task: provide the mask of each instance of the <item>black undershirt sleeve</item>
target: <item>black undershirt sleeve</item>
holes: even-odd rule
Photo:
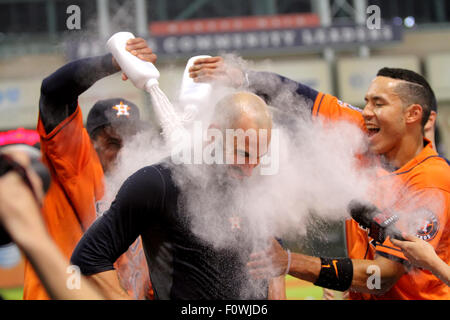
[[[71,263],[78,266],[83,274],[90,275],[114,269],[113,263],[121,256],[143,231],[149,228],[151,224],[163,211],[166,188],[164,180],[159,169],[153,165],[139,170],[127,179],[121,187],[109,210],[101,217],[96,220],[83,236],[77,245],[72,255]]]
[[[292,112],[290,108],[293,103],[299,108],[304,107],[312,110],[312,106],[319,92],[303,84],[277,74],[269,72],[247,71],[247,76],[249,88],[256,94],[262,97],[266,102],[268,104],[281,110],[281,111]],[[294,99],[297,99],[302,98],[306,101],[312,102],[312,104],[296,104]]]
[[[41,118],[47,133],[49,133],[60,123],[69,116],[76,110],[78,97],[80,95],[89,88],[97,81],[118,71],[112,64],[112,54],[105,54],[107,55],[81,59],[68,63],[43,80],[41,86],[41,93],[39,103],[39,107]]]

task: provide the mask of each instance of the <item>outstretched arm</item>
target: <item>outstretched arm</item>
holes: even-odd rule
[[[309,256],[297,253],[292,253],[289,274],[300,279],[308,281],[327,288],[342,291],[349,289],[363,293],[380,294],[388,291],[405,272],[403,265],[383,257],[379,256],[374,260],[338,259],[330,259],[329,263],[323,264],[321,258]],[[288,264],[288,254],[277,241],[273,241],[271,247],[265,251],[255,253],[251,255],[251,260],[248,264],[252,276],[256,278],[265,278],[278,276],[284,273]],[[380,285],[369,286],[368,281],[372,274],[371,270],[375,267],[380,271]],[[334,285],[326,286],[327,282],[330,284],[339,283],[346,288],[338,288]],[[324,281],[323,273],[328,274],[327,281]]]
[[[269,106],[274,108],[274,120],[295,131],[297,127],[296,119],[301,118],[306,119],[310,116],[315,117],[319,116],[324,119],[332,122],[336,120],[347,121],[356,124],[363,130],[365,130],[364,122],[361,114],[361,110],[350,105],[342,102],[332,95],[320,92],[306,85],[274,73],[247,70],[243,67],[235,64],[226,63],[224,59],[220,57],[204,58],[196,60],[190,70],[190,77],[199,82],[213,82],[243,90],[248,90],[253,92],[263,98]]]
[[[105,299],[85,277],[79,277],[79,287],[67,286],[72,274],[68,273],[69,261],[65,258],[51,238],[44,226],[36,199],[30,189],[16,172],[9,172],[0,178],[0,223],[7,231],[13,240],[22,250],[38,275],[50,297],[54,299]],[[41,185],[39,180],[32,171],[28,170],[28,175],[39,198]],[[29,161],[25,155],[19,154],[13,158],[27,169],[29,165]]]
[[[72,114],[76,110],[78,97],[80,95],[94,84],[98,80],[115,73],[120,70],[113,62],[111,54],[102,56],[86,58],[68,63],[43,80],[41,87],[41,93],[39,105],[40,114],[47,133],[49,133],[61,122]]]
[[[88,89],[97,81],[105,77],[113,74],[121,70],[119,66],[110,53],[105,55],[81,59],[68,63],[43,80],[41,87],[41,95],[39,105],[40,114],[47,133],[49,133],[61,122],[72,114],[77,109],[77,104],[78,96]],[[154,55],[144,39],[140,38],[130,39],[127,46],[127,50],[142,60],[153,62],[156,60],[156,55]],[[126,75],[123,75],[122,79],[127,80]]]
[[[217,56],[215,57],[197,59],[194,64],[190,69],[190,76],[196,82],[212,82],[231,87],[250,90],[264,98],[269,105],[278,99],[301,98],[314,102],[318,95],[317,91],[303,84],[274,73],[245,70],[239,66],[226,63],[222,57]],[[281,110],[287,106],[281,103],[275,106]],[[300,108],[306,104],[296,106]],[[292,110],[283,110],[287,112]]]

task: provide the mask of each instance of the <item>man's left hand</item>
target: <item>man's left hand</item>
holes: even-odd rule
[[[251,276],[256,279],[268,279],[280,276],[285,274],[288,263],[288,254],[276,240],[272,239],[270,246],[266,250],[258,252],[255,252],[250,255],[250,260],[247,264]]]

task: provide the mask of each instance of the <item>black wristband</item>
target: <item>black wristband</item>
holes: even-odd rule
[[[351,285],[352,280],[353,276],[353,264],[350,258],[339,258],[335,259],[329,258],[321,258],[321,268],[319,276],[315,282],[314,285],[334,290],[340,291],[344,291],[348,289]]]

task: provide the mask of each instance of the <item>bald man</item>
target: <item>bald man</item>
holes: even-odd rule
[[[113,299],[127,298],[126,294],[120,287],[116,272],[113,267],[115,261],[140,234],[142,238],[156,299],[187,299],[194,300],[215,299],[284,299],[284,277],[262,281],[256,285],[260,290],[249,290],[254,284],[247,272],[245,266],[253,246],[245,225],[237,225],[223,224],[225,230],[239,244],[235,247],[219,248],[199,237],[191,228],[192,216],[188,211],[186,202],[187,192],[196,187],[201,191],[208,190],[208,196],[204,196],[206,192],[199,192],[199,198],[190,199],[198,202],[215,201],[224,201],[223,206],[227,206],[226,197],[220,197],[252,174],[254,168],[258,165],[260,156],[267,151],[272,123],[267,106],[261,98],[249,92],[238,92],[225,97],[216,106],[213,118],[208,130],[212,138],[208,143],[222,149],[207,149],[216,155],[220,153],[223,158],[211,165],[200,165],[209,175],[204,184],[195,184],[204,177],[189,175],[193,165],[175,165],[169,160],[143,168],[128,178],[122,186],[109,210],[86,232],[73,253],[72,263],[79,266],[83,274],[87,275],[103,289],[104,294]],[[252,132],[258,137],[265,129],[267,138],[265,144],[250,137]],[[219,221],[227,214],[223,211],[217,209],[214,213]],[[221,208],[222,203],[215,203],[215,208]],[[193,183],[180,183],[180,179]],[[218,194],[211,193],[211,190],[217,190]]]
[[[229,166],[225,167],[232,177],[240,179],[251,176],[254,168],[259,165],[260,156],[266,154],[271,138],[272,120],[266,104],[259,96],[249,92],[239,92],[232,95],[226,96],[217,103],[209,130],[213,129],[218,129],[223,137],[227,138],[224,145],[225,157],[224,162]],[[261,131],[267,134],[267,139],[263,139],[260,135]],[[248,134],[239,135],[239,129]],[[229,135],[227,136],[227,130],[229,130]],[[234,135],[232,138],[230,132]]]

